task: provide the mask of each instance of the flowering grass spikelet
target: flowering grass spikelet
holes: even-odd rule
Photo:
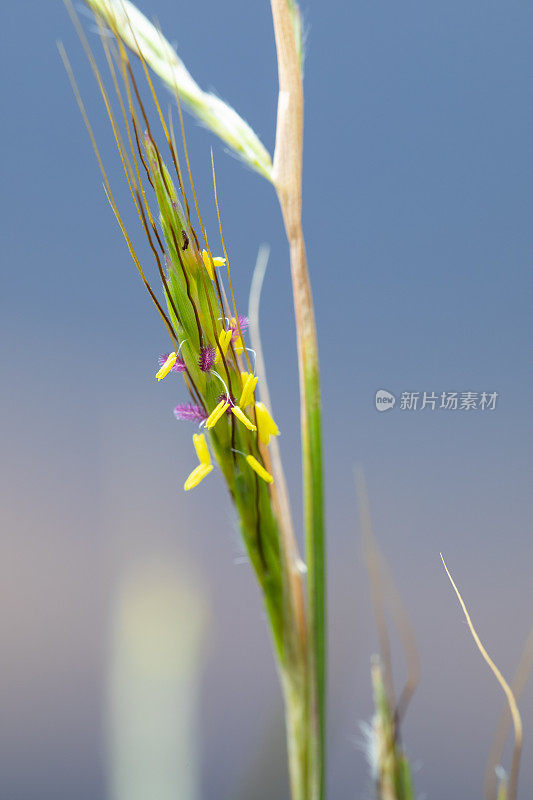
[[[270,417],[258,415],[255,390],[261,375],[255,375],[255,352],[247,346],[248,317],[238,314],[229,258],[223,237],[215,181],[214,196],[224,257],[212,257],[193,181],[179,103],[184,172],[173,130],[172,117],[166,122],[144,59],[145,37],[139,31],[155,31],[127,0],[91,0],[89,4],[103,19],[97,16],[106,60],[116,91],[119,113],[115,116],[114,106],[81,26],[77,26],[107,112],[134,209],[153,258],[151,271],[138,254],[132,234],[127,229],[105,169],[91,126],[65,55],[65,62],[103,176],[105,191],[130,255],[172,344],[171,352],[159,358],[158,382],[171,372],[181,372],[182,388],[187,397],[172,408],[177,420],[203,425],[205,433],[194,434],[193,443],[199,461],[184,482],[184,492],[197,487],[217,466],[219,468],[236,511],[241,534],[264,601],[273,638],[273,645],[284,679],[289,679],[284,688],[290,712],[299,727],[299,742],[304,742],[305,686],[291,685],[290,664],[298,662],[295,680],[299,682],[305,654],[305,611],[301,614],[300,572],[288,572],[287,512],[280,501],[282,474],[266,450],[265,431],[280,434]],[[151,57],[157,55],[164,72],[166,58],[173,59],[158,32],[149,46]],[[139,86],[125,43],[138,54],[147,87]],[[159,142],[145,105],[144,96],[153,99],[153,110],[164,133]],[[195,204],[189,203],[184,180],[187,178]],[[115,40],[111,47],[104,20]],[[259,418],[262,419],[262,431],[258,431]],[[254,353],[253,367],[248,352]]]

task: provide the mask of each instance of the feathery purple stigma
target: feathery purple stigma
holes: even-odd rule
[[[232,335],[232,342],[235,342],[239,337],[239,325],[242,334],[244,334],[248,328],[249,322],[248,317],[244,315],[238,315],[238,325],[236,321],[230,321],[230,327],[233,332]]]
[[[202,347],[199,355],[198,364],[200,368],[203,372],[209,372],[215,363],[216,351],[214,347],[210,345],[205,345],[207,346]]]
[[[190,403],[178,404],[174,409],[174,414],[177,420],[201,422],[207,419],[208,414],[200,406]]]
[[[170,371],[173,372],[186,372],[187,370],[185,363],[179,354],[175,362]],[[160,366],[164,365],[169,355],[168,352],[167,354],[163,354],[158,358],[158,362]]]

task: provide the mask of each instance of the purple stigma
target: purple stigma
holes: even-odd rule
[[[239,337],[239,325],[242,334],[244,334],[248,328],[249,324],[249,320],[247,316],[243,315],[238,315],[238,325],[236,321],[230,323],[230,327],[233,332],[232,335],[232,342],[235,342]]]
[[[208,415],[201,406],[190,403],[178,404],[174,409],[174,415],[177,420],[201,422],[207,419]]]
[[[179,354],[174,364],[171,369],[171,372],[186,372],[187,370],[185,363]],[[164,365],[169,355],[168,352],[167,354],[163,354],[159,357],[158,362],[160,366]]]
[[[200,355],[199,354],[198,364],[200,368],[203,372],[209,372],[212,368],[215,362],[216,352],[215,347],[208,345],[201,348]]]

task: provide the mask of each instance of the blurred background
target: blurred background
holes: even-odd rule
[[[484,767],[504,697],[471,640],[438,556],[442,549],[487,648],[507,676],[512,676],[533,619],[531,463],[532,426],[531,299],[533,255],[533,8],[522,2],[304,1],[303,12],[307,28],[304,223],[315,296],[323,377],[327,487],[330,646],[329,787],[334,800],[370,797],[371,789],[361,747],[360,723],[372,715],[369,664],[377,645],[354,496],[353,465],[365,468],[374,528],[411,616],[421,652],[422,678],[403,729],[419,795],[433,799],[481,797]],[[56,49],[56,39],[65,42],[118,199],[148,265],[153,264],[134,218],[102,103],[63,4],[20,0],[3,6],[2,58],[1,407],[0,797],[10,800],[131,800],[287,798],[281,701],[260,600],[236,532],[233,513],[218,475],[185,496],[182,483],[193,465],[189,427],[174,420],[171,408],[185,397],[180,381],[152,379],[167,338],[139,280],[107,202],[90,144]],[[210,146],[214,148],[223,221],[240,305],[244,308],[259,243],[272,247],[262,301],[262,329],[273,402],[299,531],[301,517],[297,371],[287,248],[272,187],[224,152],[222,145],[188,116],[187,133],[204,220],[214,242],[217,230],[210,175]],[[244,116],[272,151],[278,93],[269,3],[141,0],[140,8],[159,22],[202,87],[213,88]],[[499,392],[495,411],[375,411],[377,391]],[[533,795],[533,685],[521,699],[526,734],[519,797]],[[398,680],[405,674],[401,652],[395,651]]]

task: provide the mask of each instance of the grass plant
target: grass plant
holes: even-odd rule
[[[302,169],[304,100],[302,74],[304,58],[301,14],[295,0],[271,0],[279,83],[275,148],[272,156],[240,114],[213,93],[202,90],[161,31],[128,0],[85,0],[95,17],[104,54],[105,78],[72,5],[66,3],[99,87],[138,222],[138,231],[146,237],[153,259],[152,270],[140,260],[135,235],[126,228],[118,194],[113,190],[64,47],[59,47],[103,177],[105,191],[131,257],[170,341],[166,352],[161,354],[154,376],[157,381],[182,378],[184,399],[174,410],[177,420],[193,427],[189,474],[184,477],[184,490],[207,489],[212,471],[219,468],[238,516],[243,541],[263,599],[284,698],[291,800],[324,800],[326,767],[326,569],[319,358],[313,304],[302,224]],[[272,184],[280,204],[288,244],[297,337],[303,477],[305,552],[301,559],[294,535],[289,499],[277,439],[280,433],[271,408],[258,328],[259,295],[265,263],[263,252],[256,267],[248,317],[232,280],[230,250],[224,239],[213,156],[211,161],[218,230],[208,233],[201,214],[187,147],[182,107],[186,108],[260,176]],[[375,713],[367,732],[369,758],[377,800],[414,800],[415,792],[408,760],[400,740],[400,722],[417,683],[419,666],[413,632],[373,539],[363,476],[356,477],[364,544],[381,652],[371,663]],[[458,590],[448,573],[479,649],[505,692],[514,726],[516,744],[509,778],[487,779],[487,798],[516,799],[522,728],[514,694],[480,642]],[[384,583],[393,594],[392,611],[408,661],[408,681],[396,702],[392,677],[392,659],[385,615]],[[176,138],[173,114],[164,115],[152,74],[162,81],[174,96],[180,135]]]

